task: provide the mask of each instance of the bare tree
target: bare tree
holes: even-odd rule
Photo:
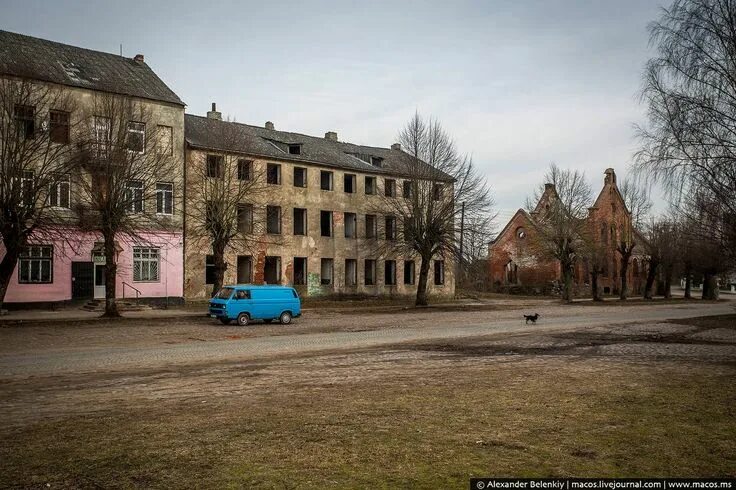
[[[621,285],[619,295],[620,300],[626,300],[628,296],[628,269],[631,257],[637,244],[638,235],[637,230],[641,228],[653,205],[650,199],[648,189],[641,185],[631,178],[628,178],[623,180],[619,188],[627,208],[631,216],[631,225],[626,226],[620,231],[619,240],[616,244],[616,250],[619,254],[620,258],[620,277]]]
[[[678,260],[679,250],[678,238],[679,231],[674,221],[668,218],[664,218],[650,221],[646,229],[647,237],[645,249],[647,253],[648,271],[644,295],[645,299],[652,299],[654,293],[657,276],[661,276],[663,293],[666,298],[671,298],[671,285]]]
[[[731,0],[676,0],[669,9],[663,9],[661,18],[649,26],[651,43],[657,47],[657,54],[648,62],[644,76],[643,100],[648,104],[648,124],[637,131],[643,145],[636,158],[636,169],[652,181],[662,183],[674,203],[686,210],[697,208],[698,218],[710,228],[707,233],[722,245],[719,255],[726,255],[732,262],[736,253],[736,117],[736,78],[733,73],[736,62],[736,4]]]
[[[267,179],[281,180],[280,168],[269,169],[256,167],[252,159],[225,152],[211,152],[190,164],[188,189],[187,228],[195,246],[212,250],[214,265],[213,297],[222,287],[227,267],[226,254],[230,249],[243,253],[254,250],[265,241],[276,242],[281,230],[281,206],[275,206],[272,199],[267,202],[272,205],[266,208],[263,204],[270,195]],[[223,139],[237,145],[237,132],[228,124],[222,124]],[[278,230],[268,228],[275,225]],[[272,175],[268,172],[279,172]]]
[[[470,157],[459,153],[453,141],[437,120],[423,118],[417,112],[398,135],[405,156],[396,169],[404,179],[400,197],[394,192],[385,192],[376,210],[387,214],[389,223],[396,218],[395,233],[380,245],[384,252],[420,257],[420,270],[415,305],[428,305],[427,288],[430,266],[434,258],[456,259],[459,255],[461,213],[464,217],[464,234],[483,233],[488,222],[478,217],[489,215],[493,204],[490,191],[484,179],[478,173]]]
[[[105,259],[105,316],[119,316],[116,298],[117,258],[122,242],[147,243],[159,231],[170,230],[173,225],[169,213],[156,213],[153,204],[161,199],[157,183],[164,181],[173,181],[177,175],[176,160],[173,156],[171,136],[160,132],[149,106],[130,97],[103,94],[94,96],[91,111],[94,116],[86,119],[86,127],[80,139],[78,158],[82,171],[74,185],[79,194],[77,211],[82,229],[97,233],[102,236]]]
[[[461,215],[461,234],[462,246],[459,246],[459,262],[457,284],[464,288],[474,290],[486,290],[489,284],[488,265],[488,245],[493,233],[493,225],[496,215],[482,214],[468,217],[467,225]]]
[[[551,164],[544,181],[552,186],[541,185],[531,199],[527,199],[527,207],[533,217],[537,234],[531,241],[539,256],[558,261],[561,268],[562,296],[565,301],[571,302],[573,298],[573,277],[575,264],[585,254],[585,238],[589,230],[587,221],[588,207],[592,197],[590,185],[586,180],[584,173],[576,170],[562,170],[556,164]],[[548,199],[542,200],[546,190]]]
[[[75,170],[76,162],[73,156],[73,147],[69,143],[76,124],[70,117],[76,107],[68,90],[48,85],[24,80],[0,78],[0,234],[5,253],[0,262],[0,311],[3,304],[10,280],[20,255],[31,239],[64,239],[63,227],[74,217],[67,212],[70,205],[70,176]],[[30,281],[43,281],[43,276],[51,271],[29,270],[26,277]]]

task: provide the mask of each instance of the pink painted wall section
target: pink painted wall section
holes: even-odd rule
[[[118,268],[116,294],[119,299],[123,297],[123,281],[142,291],[140,297],[183,297],[183,233],[157,233],[141,233],[139,238],[133,239],[118,240],[120,251],[118,257]],[[101,242],[101,238],[93,234],[69,230],[76,235],[71,239],[41,239],[31,240],[32,244],[53,245],[54,258],[53,263],[53,282],[45,284],[19,284],[17,264],[5,298],[8,303],[29,302],[52,302],[72,299],[72,262],[78,261],[87,262],[92,261],[92,250],[96,242]],[[133,282],[133,248],[137,246],[160,248],[159,280],[155,282]],[[125,297],[135,297],[135,291],[126,286]],[[0,241],[0,257],[4,256],[5,250]]]

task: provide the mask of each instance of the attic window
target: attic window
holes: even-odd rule
[[[370,157],[370,163],[374,166],[378,167],[382,167],[383,158],[377,157]]]
[[[301,154],[301,145],[297,144],[292,144],[288,146],[288,150],[289,154],[297,155]]]

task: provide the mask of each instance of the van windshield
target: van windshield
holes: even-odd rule
[[[229,299],[233,291],[233,288],[228,287],[224,287],[226,288],[221,289],[215,297],[218,299],[225,299],[223,300]]]

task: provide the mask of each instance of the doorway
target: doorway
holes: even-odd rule
[[[93,255],[94,267],[94,299],[104,299],[106,290],[105,285],[105,269],[106,261],[104,255]]]
[[[94,262],[72,262],[72,299],[89,299],[94,297]]]

